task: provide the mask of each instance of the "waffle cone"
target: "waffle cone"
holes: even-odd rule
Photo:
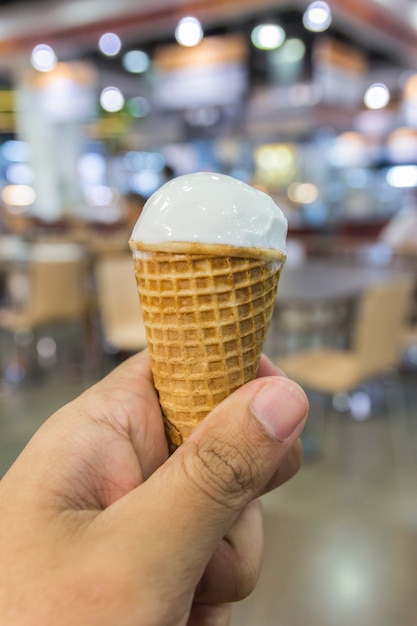
[[[275,251],[231,247],[222,245],[170,244],[155,246],[130,242],[134,255],[135,271],[145,326],[155,386],[158,392],[171,452],[175,450],[191,433],[195,426],[217,405],[233,391],[256,376],[266,335],[274,308],[279,277],[285,256]]]

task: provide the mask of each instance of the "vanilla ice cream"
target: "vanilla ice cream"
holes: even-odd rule
[[[165,242],[196,242],[204,244],[216,244],[277,250],[284,253],[287,230],[287,221],[282,211],[268,195],[234,178],[222,174],[202,172],[181,176],[166,183],[148,199],[132,234],[132,241],[154,244]]]

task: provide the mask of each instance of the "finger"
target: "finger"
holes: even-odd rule
[[[266,486],[261,494],[265,494],[284,484],[294,477],[301,467],[303,456],[303,449],[301,440],[299,438],[290,449],[284,458]]]
[[[308,402],[305,394],[297,384],[287,378],[275,376],[255,380],[240,388],[220,404],[195,430],[188,440],[137,490],[133,491],[104,513],[100,521],[112,535],[113,545],[120,540],[123,550],[128,550],[131,560],[135,555],[139,562],[146,563],[150,578],[163,576],[167,586],[174,577],[194,589],[195,581],[201,578],[206,565],[217,546],[247,505],[263,491],[275,474],[280,464],[301,433],[308,410]],[[158,536],[157,545],[150,539]],[[148,532],[149,542],[144,540]]]
[[[201,604],[196,603],[192,606],[189,618],[187,622],[187,626],[229,626],[231,618],[232,608],[230,605],[219,605],[217,606]]]
[[[212,556],[195,593],[196,601],[207,603],[232,602],[240,600],[249,595],[254,588],[258,578],[262,555],[263,536],[262,517],[262,508],[260,500],[255,500],[246,507]],[[300,467],[302,459],[302,442],[298,439],[290,449],[262,493],[267,493],[283,484],[293,477]]]
[[[234,602],[244,599],[253,591],[258,578],[261,564],[263,540],[262,509],[260,500],[255,500],[246,507],[217,549],[213,555],[196,590],[195,597],[197,601],[205,603]],[[263,492],[267,493],[288,481],[298,470],[301,464],[302,456],[302,442],[298,439],[289,451]]]
[[[259,500],[255,500],[245,508],[225,537],[221,542],[208,563],[203,576],[195,592],[195,600],[201,603],[214,604],[234,602],[244,599],[253,591],[259,576],[262,557],[263,539],[262,507]]]
[[[168,455],[168,451],[160,406],[156,391],[154,387],[149,355],[148,350],[144,350],[128,359],[115,369],[93,388],[94,397],[93,401],[96,407],[95,413],[106,422],[112,421],[117,431],[121,430],[127,434],[140,461],[143,476],[145,480],[165,461]],[[101,416],[99,410],[103,409]]]
[[[260,363],[257,374],[257,377],[275,376],[278,375],[286,377],[286,374],[271,361],[264,353],[261,357]]]
[[[103,509],[139,485],[167,459],[168,452],[159,402],[153,385],[149,357],[146,351],[129,359],[98,383],[58,411],[39,429],[7,476],[13,490],[15,484],[22,483],[29,499],[35,498],[39,507],[49,506],[79,509]],[[31,470],[27,476],[28,466]]]

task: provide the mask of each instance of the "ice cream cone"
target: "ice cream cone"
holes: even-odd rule
[[[276,250],[236,247],[227,245],[183,243],[147,244],[132,240],[130,244],[134,255],[135,272],[146,330],[155,386],[158,391],[170,448],[172,452],[188,437],[196,425],[217,405],[233,391],[256,376],[265,338],[274,308],[280,272],[286,255]]]

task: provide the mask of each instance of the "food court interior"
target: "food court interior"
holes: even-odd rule
[[[305,387],[312,407],[304,438],[304,465],[295,479],[264,498],[266,547],[262,573],[256,591],[235,607],[232,626],[415,626],[417,622],[417,65],[417,7],[412,0],[334,0],[322,1],[248,0],[76,0],[3,1],[0,6],[0,476],[5,473],[33,433],[52,412],[146,344],[128,244],[130,233],[146,199],[164,182],[178,175],[205,170],[229,174],[268,192],[285,212],[289,226],[287,255],[264,351]]]

